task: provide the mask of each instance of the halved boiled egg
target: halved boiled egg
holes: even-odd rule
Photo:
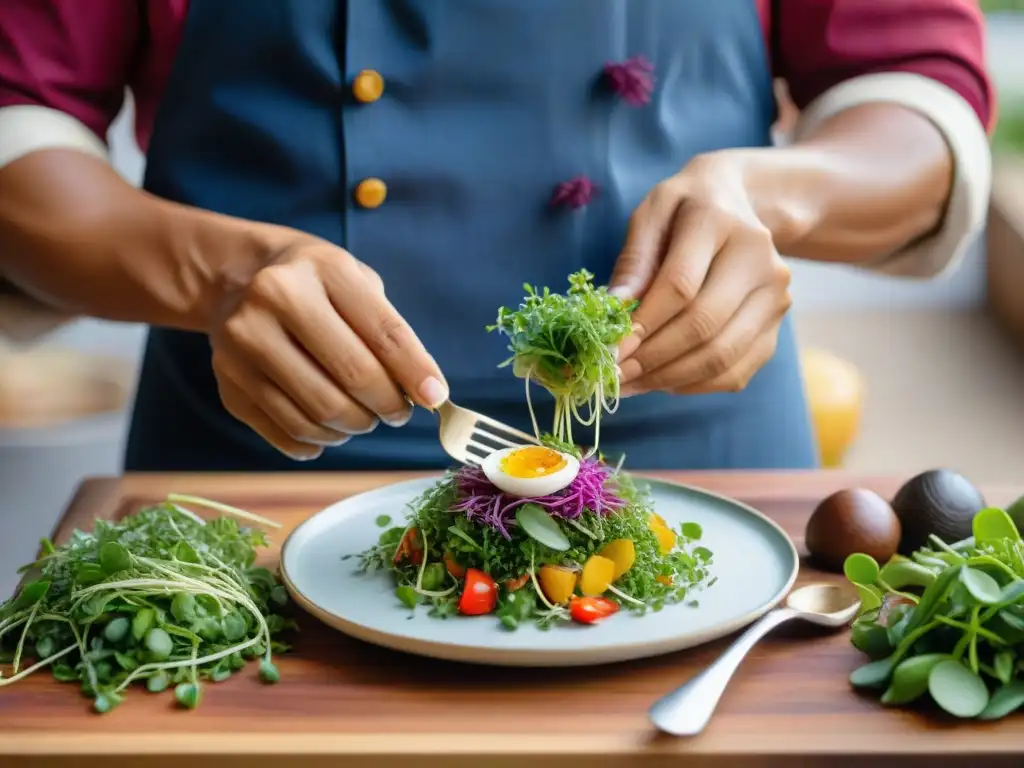
[[[481,468],[488,480],[501,491],[518,497],[538,497],[553,494],[570,485],[579,472],[579,461],[573,456],[547,447],[530,445],[494,451],[483,460]]]

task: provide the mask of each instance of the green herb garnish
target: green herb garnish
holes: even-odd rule
[[[572,425],[574,420],[584,425],[594,425],[594,452],[598,447],[601,411],[614,412],[618,405],[619,386],[614,347],[631,332],[631,313],[638,302],[626,302],[608,293],[607,288],[593,286],[594,275],[584,269],[569,275],[569,290],[565,295],[553,294],[546,286],[541,292],[527,283],[524,287],[526,295],[518,310],[500,307],[495,325],[488,326],[487,331],[497,330],[508,337],[512,356],[500,365],[512,365],[514,374],[525,381],[526,397],[536,435],[541,435],[530,397],[530,381],[538,383],[555,396],[554,438],[572,444]]]
[[[84,692],[94,699],[94,710],[103,714],[118,706],[131,683],[144,681],[150,692],[162,692],[173,686],[176,701],[185,708],[196,708],[202,697],[202,680],[222,681],[245,666],[246,659],[260,658],[260,678],[273,683],[280,678],[271,656],[288,648],[276,639],[283,630],[295,628],[294,622],[274,613],[287,602],[286,592],[269,570],[254,565],[258,548],[268,546],[264,532],[238,525],[235,517],[277,525],[223,504],[188,496],[170,496],[167,501],[115,522],[98,520],[92,533],[75,531],[67,543],[58,547],[44,540],[40,560],[21,568],[33,577],[16,596],[0,605],[0,661],[11,664],[10,676],[0,675],[0,688],[48,666],[57,680],[80,683]],[[187,503],[227,514],[207,522],[182,505]]]
[[[495,616],[509,630],[531,621],[543,628],[570,617],[562,606],[551,607],[537,588],[536,573],[545,564],[584,563],[611,541],[625,538],[633,542],[636,557],[631,568],[615,582],[607,597],[638,614],[682,602],[693,602],[694,593],[714,583],[710,571],[712,552],[698,544],[703,531],[696,523],[682,523],[676,531],[677,545],[669,554],[662,554],[659,541],[650,524],[653,509],[649,495],[622,471],[614,474],[615,493],[627,501],[627,506],[603,517],[586,512],[570,526],[547,518],[558,527],[550,530],[527,512],[523,515],[530,530],[517,530],[511,541],[489,526],[479,525],[451,511],[458,493],[456,474],[452,471],[411,503],[407,525],[383,531],[376,544],[360,555],[360,572],[386,571],[396,584],[396,604],[411,608],[428,604],[431,617],[447,618],[457,613],[458,583],[441,590],[437,582],[448,572],[441,570],[447,553],[463,567],[482,570],[498,584],[519,583],[524,575],[531,579],[513,592],[504,587]],[[415,529],[426,541],[425,557],[419,565],[395,560],[404,532]]]
[[[1024,706],[1024,543],[1011,517],[1003,509],[989,508],[978,511],[973,520],[973,537],[951,544],[931,535],[931,546],[916,551],[911,558],[895,557],[883,567],[866,554],[850,555],[843,569],[862,597],[861,612],[852,626],[851,642],[873,661],[851,672],[852,686],[882,689],[882,703],[892,706],[907,704],[928,693],[933,701],[951,715],[962,718],[999,719]]]

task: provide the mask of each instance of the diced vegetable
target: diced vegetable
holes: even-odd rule
[[[536,541],[552,549],[559,551],[564,551],[570,549],[570,543],[558,522],[552,517],[546,509],[535,503],[529,503],[521,506],[516,512],[516,520],[518,524],[526,534]]]
[[[586,596],[594,596],[603,594],[611,584],[615,571],[615,563],[608,558],[598,555],[592,555],[584,564],[580,580],[580,590]]]
[[[467,569],[464,589],[459,601],[459,612],[465,615],[480,615],[487,614],[493,611],[497,603],[498,597],[498,589],[496,584],[490,576],[477,569],[472,568]]]
[[[521,589],[529,580],[529,574],[523,574],[517,578],[505,580],[502,585],[506,592],[511,593]]]
[[[420,586],[423,590],[434,591],[441,589],[446,579],[446,570],[444,565],[439,562],[431,562],[426,565]]]
[[[613,601],[603,597],[589,596],[590,597],[574,598],[570,606],[570,613],[573,620],[580,623],[591,624],[614,614],[619,610],[618,604]]]
[[[660,553],[664,555],[672,551],[676,544],[677,538],[676,534],[670,529],[664,519],[659,515],[655,513],[651,513],[649,520],[649,526],[651,530],[655,535],[659,543]]]
[[[457,580],[460,580],[464,578],[466,573],[466,568],[457,562],[451,552],[446,552],[444,555],[444,562],[447,570],[450,575]]]
[[[556,604],[564,604],[572,597],[577,581],[577,572],[567,567],[549,564],[543,566],[538,570],[537,575],[542,591],[549,601]]]
[[[608,544],[601,550],[600,555],[613,561],[615,568],[612,579],[613,582],[618,580],[621,576],[628,572],[635,562],[635,546],[632,540],[623,538],[614,540]]]
[[[402,537],[394,556],[393,563],[397,565],[407,561],[413,565],[421,565],[423,557],[422,538],[420,537],[418,529],[414,527],[410,527]]]

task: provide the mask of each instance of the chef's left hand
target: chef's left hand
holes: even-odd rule
[[[641,299],[633,315],[633,334],[620,344],[619,357],[623,397],[658,390],[679,394],[693,394],[743,390],[756,372],[774,355],[780,324],[791,304],[790,271],[775,248],[771,232],[759,219],[743,180],[743,153],[723,152],[699,156],[679,173],[656,186],[632,215],[626,242],[609,285],[617,295]]]

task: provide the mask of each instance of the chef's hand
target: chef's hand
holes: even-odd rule
[[[656,186],[635,211],[630,222],[627,240],[609,285],[617,295],[641,299],[633,315],[634,333],[620,344],[619,357],[623,397],[656,390],[684,394],[740,391],[775,352],[780,323],[790,306],[790,272],[773,245],[772,234],[757,217],[743,182],[742,161],[726,151],[697,157],[679,173]]]
[[[248,280],[225,293],[210,332],[213,368],[225,408],[282,452],[299,461],[317,458],[325,448],[376,428],[378,421],[399,427],[411,418],[412,402],[431,409],[447,399],[448,390],[438,366],[386,296],[378,274],[343,249],[311,236],[274,228],[276,241],[265,265]]]

